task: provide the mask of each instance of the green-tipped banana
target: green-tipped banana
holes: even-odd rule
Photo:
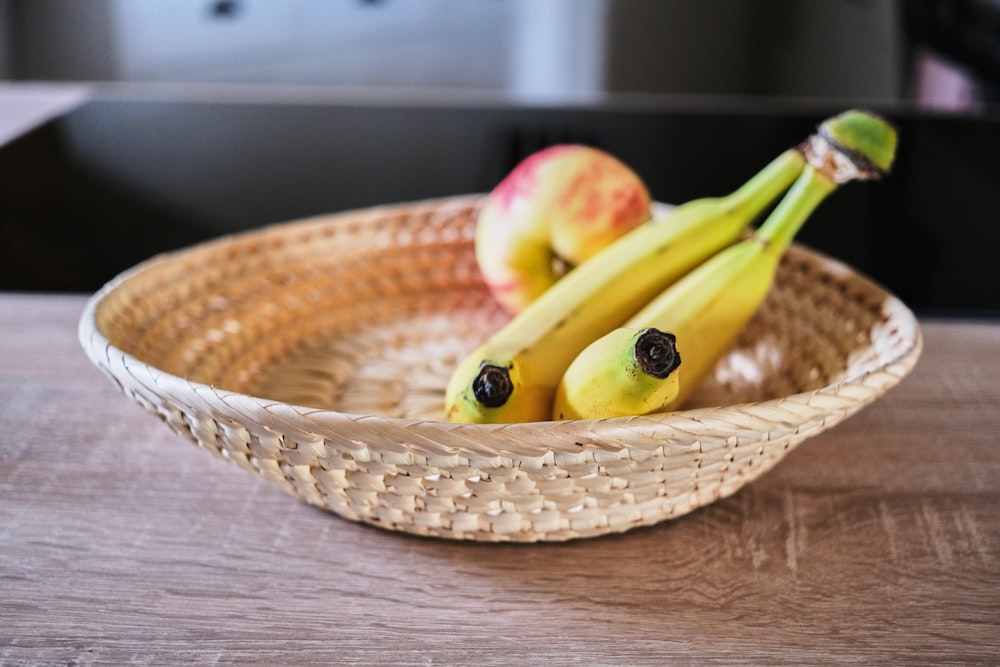
[[[663,289],[722,248],[735,242],[749,225],[791,185],[804,168],[805,160],[800,148],[786,150],[735,192],[725,197],[697,199],[677,207],[662,218],[642,224],[569,272],[461,363],[453,373],[446,392],[445,407],[449,421],[473,423],[502,423],[549,420],[556,386],[571,361],[592,341],[621,324]]]
[[[654,411],[676,399],[680,388],[678,368],[681,364],[674,335],[654,328],[639,330],[628,328],[617,328],[586,347],[568,368],[557,390],[553,419],[560,420],[637,415]]]
[[[820,203],[840,185],[852,180],[878,177],[890,169],[896,146],[896,131],[882,119],[867,113],[851,111],[829,120],[802,147],[810,162],[772,213],[751,238],[724,249],[672,285],[624,324],[622,329],[602,337],[589,346],[569,366],[559,386],[552,412],[552,419],[587,419],[620,416],[625,408],[632,406],[632,415],[680,407],[733,344],[768,295],[781,258],[800,228]],[[677,372],[659,380],[651,375],[632,377],[620,370],[633,368],[627,358],[634,347],[625,335],[653,327],[674,334],[683,363],[678,384]],[[847,129],[851,139],[850,151],[845,151],[843,143],[826,138],[843,134]],[[661,395],[668,396],[666,401],[656,404]]]

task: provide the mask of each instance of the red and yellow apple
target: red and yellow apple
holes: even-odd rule
[[[602,150],[578,144],[559,144],[531,154],[521,162],[487,195],[478,213],[475,236],[475,252],[478,265],[491,294],[509,312],[518,313],[562,276],[561,267],[572,267],[584,261],[616,239],[650,218],[652,201],[647,187],[637,174],[620,160]]]

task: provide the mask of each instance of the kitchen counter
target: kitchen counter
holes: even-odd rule
[[[0,301],[0,665],[183,664],[599,665],[728,664],[995,664],[1000,643],[1000,321],[922,320],[925,353],[912,374],[873,406],[795,449],[776,469],[735,495],[676,520],[620,535],[560,544],[485,545],[412,537],[354,523],[303,504],[257,478],[192,446],[124,398],[86,359],[75,338],[84,296],[5,292]]]
[[[0,146],[11,141],[50,120],[85,102],[90,96],[92,87],[84,84],[32,82],[28,83],[13,83],[0,81]]]

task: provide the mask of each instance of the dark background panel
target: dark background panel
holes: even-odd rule
[[[106,98],[90,102],[0,148],[0,289],[92,291],[122,270],[151,255],[224,234],[306,216],[378,204],[487,191],[524,156],[548,144],[570,141],[597,145],[621,157],[643,176],[658,200],[674,202],[730,192],[782,150],[802,140],[824,118],[841,110],[841,106],[710,108],[616,107],[432,106],[156,101]],[[848,263],[887,286],[920,312],[940,314],[1000,314],[1000,268],[992,256],[998,244],[995,185],[1000,179],[995,157],[1000,146],[1000,124],[989,116],[955,116],[888,108],[879,110],[900,129],[900,149],[893,174],[881,183],[853,183],[834,194],[803,228],[798,240]]]

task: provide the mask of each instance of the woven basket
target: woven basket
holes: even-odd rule
[[[770,297],[737,345],[684,411],[638,418],[503,425],[458,425],[443,421],[443,393],[452,368],[506,319],[484,291],[471,250],[478,195],[366,209],[288,223],[225,238],[151,259],[116,278],[90,299],[80,323],[79,337],[91,361],[113,379],[126,395],[189,440],[305,501],[352,520],[413,534],[485,541],[563,540],[618,532],[676,517],[731,494],[775,465],[796,445],[848,417],[898,383],[920,356],[921,338],[915,317],[900,301],[842,265],[796,245],[787,254]]]

